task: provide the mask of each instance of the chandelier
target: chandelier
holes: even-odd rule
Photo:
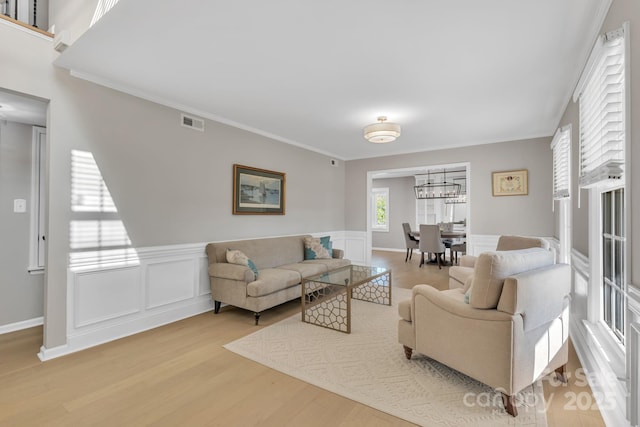
[[[443,173],[443,182],[431,182],[430,175],[428,171],[427,183],[420,185],[414,186],[414,188],[416,199],[457,199],[460,194],[461,184],[446,181],[446,169]]]

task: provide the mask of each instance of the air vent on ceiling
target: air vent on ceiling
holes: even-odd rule
[[[204,131],[204,120],[202,119],[187,115],[183,113],[181,115],[181,125],[185,127],[186,127],[200,131]]]

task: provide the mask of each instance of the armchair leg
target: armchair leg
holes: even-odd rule
[[[507,413],[514,417],[517,417],[517,411],[515,399],[515,396],[510,396],[503,393],[502,394],[502,398],[504,407]]]
[[[441,255],[442,254],[438,253],[437,252],[436,257],[438,265],[439,270],[440,269],[442,268],[441,265]]]
[[[411,359],[412,353],[412,348],[405,346],[403,346],[405,355],[407,359]]]
[[[412,256],[413,248],[410,248],[409,259],[410,261],[412,258]]]
[[[421,253],[421,258],[420,262],[419,267],[423,267],[421,266],[423,265],[425,261],[424,258],[425,258],[424,256],[424,252]]]
[[[405,263],[408,261],[409,257],[410,248],[407,248],[406,252]]]
[[[259,320],[260,316],[261,313],[257,312],[254,312],[255,321],[255,325],[258,325]]]
[[[567,365],[565,364],[555,369],[556,377],[559,381],[565,384],[567,383],[567,379],[566,370]]]

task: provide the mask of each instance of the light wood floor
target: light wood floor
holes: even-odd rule
[[[42,328],[33,328],[0,336],[0,426],[187,426],[362,426],[408,426],[412,424],[282,374],[223,349],[222,345],[298,312],[300,302],[292,301],[263,313],[259,326],[254,326],[252,313],[226,306],[218,315],[207,313],[136,335],[43,363],[36,356],[42,343]],[[564,409],[569,402],[564,393],[592,393],[588,387],[578,387],[572,376],[568,387],[551,387],[545,381],[549,426],[605,426],[597,410],[577,411]],[[407,288],[419,283],[428,283],[442,289],[447,288],[447,267],[440,270],[434,265],[419,269],[417,254],[411,263],[404,264],[404,253],[375,252],[372,264],[392,267],[394,285]],[[568,371],[574,372],[580,365],[572,349]]]

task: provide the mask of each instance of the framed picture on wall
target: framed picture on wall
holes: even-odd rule
[[[507,196],[528,195],[528,170],[525,169],[521,170],[492,172],[492,182],[493,196]]]
[[[233,214],[262,214],[285,215],[285,193],[286,175],[282,173],[235,164],[233,166]]]

